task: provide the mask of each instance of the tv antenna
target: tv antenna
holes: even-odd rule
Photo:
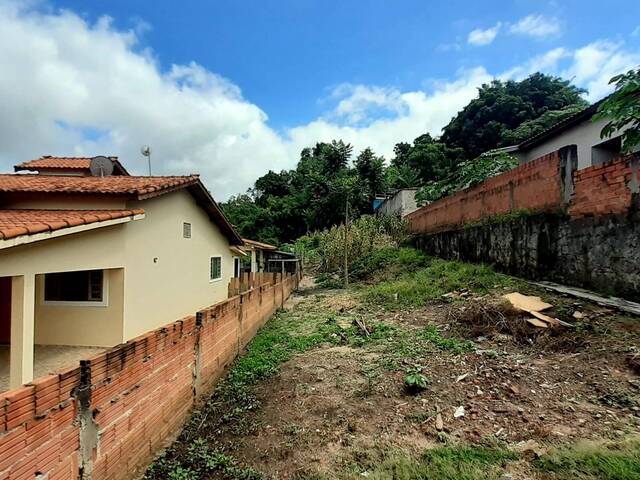
[[[146,145],[145,145],[141,147],[141,152],[143,156],[147,157],[148,160],[148,164],[149,176],[151,176],[151,154],[152,150],[150,146]]]
[[[113,161],[105,156],[96,156],[91,159],[89,168],[92,175],[98,177],[104,177],[108,176],[112,174],[114,169]]]

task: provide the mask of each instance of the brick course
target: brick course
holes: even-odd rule
[[[52,480],[90,479],[97,480],[116,480],[133,478],[136,471],[148,464],[156,453],[172,436],[176,435],[199,396],[213,386],[233,360],[269,317],[281,306],[297,285],[298,277],[272,274],[267,283],[257,282],[253,288],[183,319],[134,339],[82,362],[82,366],[63,370],[11,391],[0,393],[0,479],[20,480],[33,479],[40,474]],[[88,392],[85,406],[83,392]]]
[[[413,212],[407,216],[411,233],[429,234],[452,230],[493,215],[502,214],[524,209],[534,212],[547,212],[563,210],[573,219],[591,216],[626,214],[634,209],[634,199],[638,197],[638,161],[633,157],[624,157],[605,164],[574,171],[572,177],[573,192],[567,205],[563,200],[561,150],[544,156],[450,196],[436,201]]]

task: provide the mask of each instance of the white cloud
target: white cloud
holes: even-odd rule
[[[531,74],[539,71],[546,72],[556,72],[561,61],[571,56],[571,53],[565,48],[559,47],[551,50],[543,54],[534,57],[522,64],[514,67],[501,74],[499,78],[506,79],[513,79],[520,80]]]
[[[548,17],[541,15],[528,15],[509,27],[510,33],[523,35],[540,38],[558,34],[561,29],[560,21],[554,17]]]
[[[631,52],[624,50],[622,44],[603,40],[591,43],[574,51],[572,55],[572,63],[559,73],[562,77],[570,79],[578,85],[588,90],[587,99],[594,102],[611,92],[612,87],[609,83],[610,78],[617,74],[622,73],[640,64],[640,52]]]
[[[136,31],[118,31],[106,17],[93,25],[71,12],[42,12],[0,0],[0,109],[4,118],[0,128],[0,168],[8,172],[15,163],[45,154],[112,154],[121,156],[130,172],[146,174],[146,164],[139,152],[140,145],[149,144],[153,147],[154,171],[159,174],[186,174],[198,171],[217,199],[224,200],[230,194],[242,192],[269,169],[294,168],[301,149],[317,142],[341,138],[355,146],[356,151],[368,146],[390,159],[395,142],[412,140],[426,131],[434,135],[470,100],[477,95],[477,87],[496,76],[481,66],[457,72],[454,78],[432,84],[427,88],[408,91],[386,86],[344,84],[336,88],[327,100],[332,105],[322,117],[279,133],[269,127],[267,114],[244,98],[237,85],[195,63],[173,66],[164,72],[150,51],[140,51]],[[576,84],[590,89],[589,99],[597,99],[609,91],[608,78],[640,63],[639,53],[625,50],[624,45],[601,41],[573,50],[558,48],[522,63],[497,76],[501,78],[519,78],[538,70],[573,78]]]
[[[501,27],[501,22],[499,22],[494,26],[485,30],[481,29],[476,29],[470,32],[467,39],[468,43],[477,46],[483,46],[488,45],[492,43],[496,37]]]
[[[7,171],[13,163],[45,154],[119,154],[133,172],[146,173],[139,149],[142,144],[152,144],[154,171],[159,174],[200,172],[207,185],[217,197],[223,198],[248,186],[269,168],[279,169],[290,167],[290,155],[283,141],[267,124],[267,115],[257,106],[246,101],[236,85],[196,64],[176,65],[164,73],[149,54],[136,51],[136,33],[117,31],[105,17],[92,26],[72,12],[42,13],[19,6],[15,3],[0,2],[0,107],[4,120],[0,129],[0,162]]]

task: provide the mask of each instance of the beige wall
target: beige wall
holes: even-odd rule
[[[125,306],[125,339],[129,339],[152,329],[188,315],[192,315],[197,310],[227,298],[229,280],[233,275],[233,258],[228,241],[185,189],[170,194],[143,201],[130,202],[126,208],[144,208],[146,219],[127,225],[126,245]],[[222,279],[214,282],[209,282],[209,256],[222,256]],[[190,239],[182,238],[183,222],[190,222],[192,226],[192,235]]]
[[[44,275],[36,275],[35,344],[98,346],[113,346],[123,341],[124,286],[124,268],[104,270],[104,275],[106,299],[104,306],[76,305],[70,306],[44,302]]]
[[[116,309],[101,313],[101,318],[88,329],[81,319],[87,312],[87,307],[77,307],[77,314],[61,313],[38,307],[39,312],[48,317],[41,322],[36,311],[36,342],[60,343],[68,340],[81,345],[109,345],[116,344],[183,317],[226,298],[229,279],[233,274],[233,260],[228,241],[185,189],[144,201],[129,202],[125,208],[144,208],[146,218],[139,220],[0,250],[0,276],[35,275],[53,272],[100,269],[123,269],[123,279],[115,279],[115,283],[123,281],[124,325],[120,328],[113,329]],[[214,282],[209,282],[209,256],[222,256],[222,278]],[[192,239],[182,239],[182,222],[192,223]],[[56,326],[78,328],[77,332],[58,332]],[[76,202],[75,208],[93,208]]]

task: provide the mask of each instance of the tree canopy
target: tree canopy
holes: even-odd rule
[[[277,244],[290,242],[307,233],[332,227],[343,222],[347,200],[353,217],[371,213],[374,195],[402,188],[421,187],[418,196],[422,202],[429,202],[514,167],[516,163],[512,157],[499,152],[484,153],[498,147],[518,143],[584,108],[588,103],[581,98],[582,90],[561,79],[537,73],[521,81],[494,81],[479,88],[478,97],[473,100],[446,125],[440,138],[424,133],[411,142],[396,143],[389,163],[369,147],[355,154],[351,145],[340,140],[316,143],[313,147],[303,149],[296,167],[291,170],[278,172],[270,171],[258,179],[248,192],[231,198],[221,206],[242,236]]]
[[[441,141],[452,147],[458,147],[464,150],[468,158],[474,158],[484,152],[522,140],[527,136],[526,131],[512,132],[524,123],[537,119],[550,112],[557,112],[546,117],[542,123],[557,121],[570,114],[566,107],[584,108],[589,105],[581,96],[585,91],[573,85],[569,81],[539,73],[536,73],[519,82],[495,80],[480,87],[478,96],[460,111],[443,130]]]

